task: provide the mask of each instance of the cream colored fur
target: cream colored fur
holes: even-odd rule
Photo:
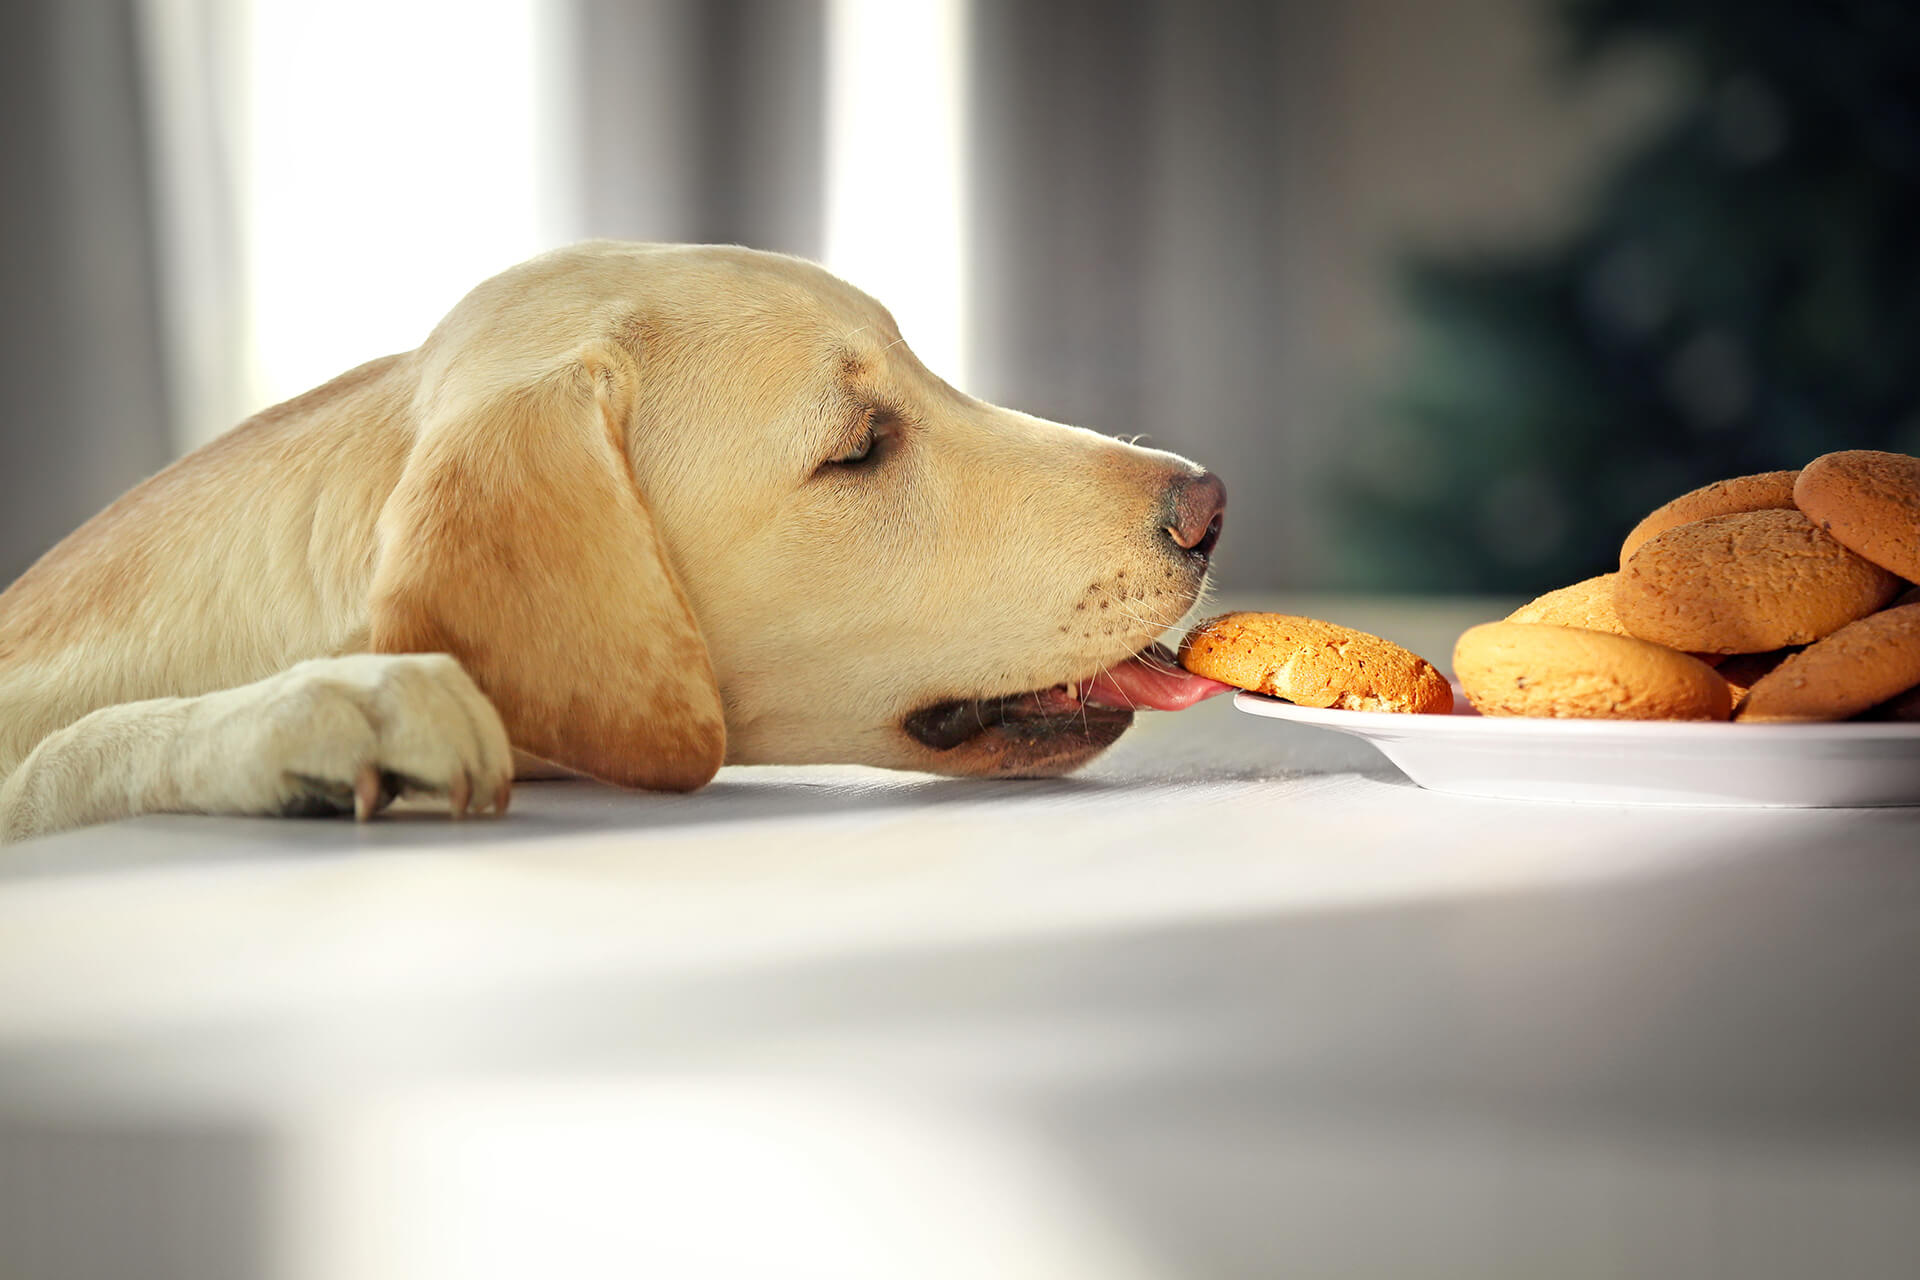
[[[1193,605],[1202,577],[1157,541],[1169,484],[1198,470],[1180,458],[987,405],[951,389],[917,363],[884,308],[810,263],[741,249],[596,243],[550,253],[481,284],[411,353],[376,361],[262,414],[138,487],[54,548],[0,599],[0,840],[153,811],[252,813],[376,809],[400,792],[447,798],[453,811],[505,807],[514,743],[524,772],[542,760],[631,786],[696,788],[725,763],[849,761],[954,773],[1059,772],[1104,746],[989,740],[935,753],[900,730],[905,714],[944,699],[1000,696],[1085,679],[1141,648]],[[867,467],[834,466],[872,427],[881,451]]]

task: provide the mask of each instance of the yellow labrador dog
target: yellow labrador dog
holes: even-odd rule
[[[877,303],[808,262],[744,249],[595,242],[544,255],[479,285],[414,352],[374,361],[255,418],[150,479],[63,540],[0,597],[0,832],[6,840],[147,812],[370,815],[401,793],[443,798],[453,814],[507,807],[511,780],[547,762],[627,787],[699,788],[724,763],[854,762],[959,775],[1050,775],[1080,766],[1123,733],[1136,705],[1175,710],[1223,688],[1175,669],[1148,645],[1199,598],[1222,520],[1223,486],[1190,461],[970,400],[923,369]]]

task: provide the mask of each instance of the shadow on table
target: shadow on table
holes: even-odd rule
[[[1300,781],[1309,770],[1236,764],[1195,766],[1134,777],[1092,774],[1048,779],[959,779],[840,767],[729,768],[701,791],[683,794],[629,791],[585,780],[517,783],[512,809],[505,819],[482,817],[456,822],[429,806],[398,805],[364,825],[342,818],[261,819],[161,814],[62,834],[0,850],[0,880],[82,875],[140,868],[334,855],[465,848],[568,837],[626,834],[643,841],[648,835],[692,828],[850,817],[910,811],[1017,814],[1030,808],[1098,807],[1111,802],[1131,803],[1210,788],[1236,788]],[[1315,775],[1403,788],[1414,785],[1382,761],[1365,769]]]

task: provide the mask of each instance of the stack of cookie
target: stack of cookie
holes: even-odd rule
[[[1823,722],[1860,716],[1920,720],[1920,590],[1909,585],[1920,580],[1920,457],[1856,449],[1822,456],[1803,469],[1727,480],[1686,494],[1650,514],[1626,537],[1619,570],[1549,593],[1501,621],[1469,629],[1455,648],[1455,673],[1472,704],[1484,714],[1600,718]]]

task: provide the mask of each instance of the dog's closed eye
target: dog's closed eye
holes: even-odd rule
[[[883,455],[898,417],[887,409],[870,409],[864,413],[852,438],[834,455],[826,459],[821,465],[821,470],[836,469],[859,469],[874,465]]]
[[[869,425],[855,444],[843,452],[827,460],[826,465],[839,466],[851,466],[864,463],[871,459],[878,442],[878,433]]]

